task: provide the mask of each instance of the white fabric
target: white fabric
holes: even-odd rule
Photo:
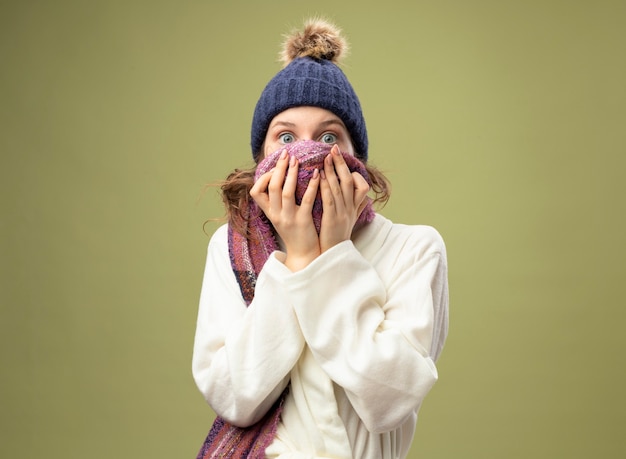
[[[378,214],[374,221],[357,232],[352,240],[341,243],[323,254],[302,271],[292,273],[281,261],[285,254],[277,250],[268,260],[258,278],[254,299],[247,309],[229,262],[226,226],[220,227],[210,241],[201,295],[193,357],[193,373],[198,387],[213,410],[234,425],[247,426],[260,419],[291,381],[276,438],[265,453],[272,458],[353,458],[372,459],[405,458],[411,443],[420,404],[437,379],[436,360],[444,345],[448,327],[448,297],[446,253],[442,238],[433,227],[394,224]]]

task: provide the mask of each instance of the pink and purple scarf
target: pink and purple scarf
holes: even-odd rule
[[[254,296],[254,291],[257,278],[263,266],[272,252],[279,249],[271,223],[251,198],[245,211],[248,234],[241,234],[229,226],[228,231],[228,240],[231,265],[246,305],[250,304]],[[231,425],[218,415],[196,459],[227,458],[252,458],[265,459],[265,450],[273,440],[280,417],[286,390],[260,421],[251,426],[243,428]],[[299,160],[298,180],[295,193],[296,203],[300,204],[303,195],[315,169],[322,169],[324,158],[330,153],[331,145],[313,141],[302,141],[286,145],[287,152]],[[283,149],[267,157],[257,165],[255,180],[275,166]],[[369,176],[363,164],[353,156],[343,153],[344,158],[351,172],[358,172],[370,183]],[[319,234],[322,214],[322,203],[319,191],[312,210],[314,223]],[[375,215],[371,201],[368,197],[368,204],[357,220],[357,226],[371,222]]]

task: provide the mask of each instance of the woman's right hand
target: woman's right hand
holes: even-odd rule
[[[313,222],[312,213],[313,204],[320,184],[320,176],[319,171],[315,171],[302,198],[300,205],[296,205],[295,194],[298,176],[298,161],[294,156],[290,157],[284,149],[274,169],[260,176],[250,191],[250,195],[265,214],[272,224],[285,245],[286,251],[285,265],[293,272],[303,269],[321,254],[319,238]]]

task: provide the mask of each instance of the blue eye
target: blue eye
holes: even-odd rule
[[[337,142],[337,137],[335,134],[329,133],[324,133],[321,138],[321,142],[328,144],[333,144]]]
[[[294,142],[295,140],[294,136],[290,133],[284,133],[279,136],[280,143],[287,144]]]

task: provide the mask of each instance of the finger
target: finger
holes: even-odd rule
[[[321,169],[320,172],[320,192],[322,200],[324,215],[329,216],[334,215],[336,212],[335,199],[332,192],[325,169]]]
[[[360,204],[357,210],[357,218],[360,217],[361,213],[364,211],[368,204],[370,200],[369,196],[368,198],[367,196]]]
[[[336,208],[338,212],[345,208],[346,203],[345,198],[352,200],[352,191],[351,189],[348,196],[344,196],[341,185],[340,185],[338,176],[337,176],[333,159],[333,154],[331,153],[324,159],[324,175],[322,178],[322,182],[326,181],[327,183],[330,194],[334,202],[333,204]]]
[[[273,167],[271,170],[261,175],[253,184],[250,190],[250,194],[266,193],[268,185],[273,173],[276,170]]]
[[[270,204],[270,210],[278,212],[282,207],[282,191],[285,180],[285,176],[288,163],[288,155],[287,150],[283,150],[278,160],[271,178],[268,185],[268,193]]]
[[[363,176],[359,172],[354,172],[351,174],[353,181],[354,187],[354,191],[353,202],[355,206],[360,206],[361,203],[366,200],[367,195],[370,190],[370,186]]]
[[[353,199],[354,184],[352,175],[346,162],[337,145],[334,145],[331,151],[331,155],[336,173],[337,174],[341,189],[346,203],[351,202]]]
[[[269,197],[267,191],[268,185],[271,179],[274,169],[273,169],[260,176],[250,189],[250,195],[254,201],[258,204],[261,209],[265,212],[268,210],[269,201]]]
[[[311,178],[303,195],[301,202],[300,207],[303,212],[310,213],[312,212],[313,207],[318,190],[320,185],[321,179],[320,171],[317,169],[315,169]]]
[[[284,184],[282,188],[282,195],[283,207],[288,206],[295,206],[295,193],[297,184],[299,163],[295,156],[290,156],[288,164],[289,164],[286,178]]]

